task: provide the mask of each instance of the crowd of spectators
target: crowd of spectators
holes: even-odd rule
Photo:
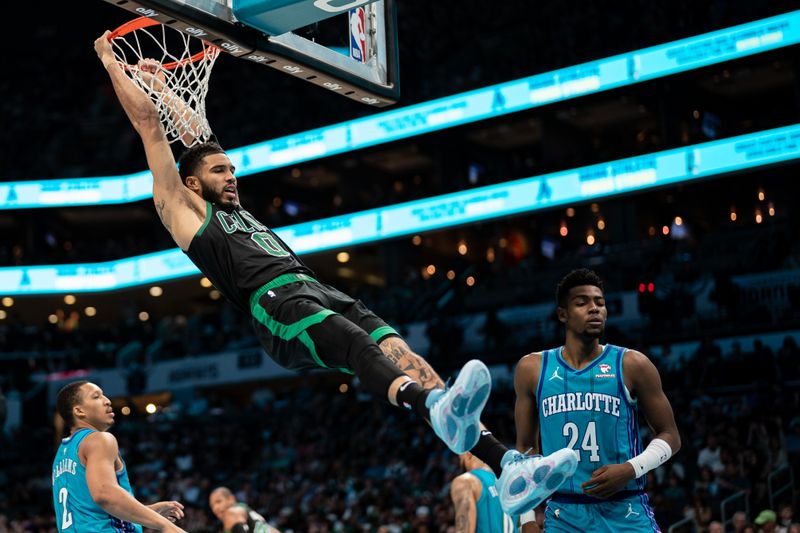
[[[337,392],[340,384],[350,379],[310,375],[304,387],[257,387],[245,400],[222,391],[198,392],[194,398],[178,399],[151,417],[136,413],[120,419],[115,430],[138,497],[145,502],[178,499],[188,507],[184,528],[195,533],[220,529],[206,505],[209,491],[223,484],[285,532],[366,531],[407,532],[449,532],[454,520],[447,485],[458,472],[458,462],[419,419],[368,397],[354,381],[345,393]],[[797,346],[787,341],[779,356],[793,362],[793,374],[773,374],[746,386],[738,385],[736,370],[712,355],[713,343],[707,343],[697,353],[709,374],[719,378],[710,386],[693,364],[677,369],[671,367],[668,355],[656,358],[682,434],[683,448],[668,464],[649,474],[648,492],[662,530],[685,517],[691,519],[684,531],[713,532],[720,518],[720,502],[743,491],[749,499],[749,516],[741,500],[728,511],[739,511],[740,531],[774,531],[763,527],[769,517],[786,527],[798,520],[794,488],[770,503],[767,475],[786,465],[796,470],[800,464],[800,395]],[[54,436],[51,428],[22,428],[1,438],[5,452],[0,460],[0,532],[53,532],[49,471]],[[502,441],[513,443],[513,389],[507,380],[496,383],[484,419]],[[752,353],[746,357],[763,367],[765,353]],[[773,489],[781,488],[787,476],[773,479]],[[689,386],[681,385],[679,379],[690,379]]]
[[[419,269],[407,265],[400,281],[381,287],[354,282],[340,285],[341,289],[362,301],[384,319],[402,330],[412,324],[426,324],[430,356],[439,357],[444,365],[467,355],[485,356],[488,347],[500,349],[500,353],[519,354],[532,342],[548,345],[557,340],[557,322],[553,315],[543,332],[511,336],[496,312],[507,307],[552,302],[552,288],[571,266],[602,258],[603,262],[595,267],[605,280],[608,291],[633,290],[640,281],[656,281],[657,292],[640,294],[638,314],[645,320],[641,325],[625,328],[624,339],[634,343],[644,338],[652,345],[708,336],[732,336],[799,324],[800,288],[790,285],[784,305],[768,307],[746,299],[747,292],[733,283],[728,275],[711,276],[703,271],[707,261],[726,262],[730,269],[738,261],[745,272],[790,266],[793,247],[780,245],[780,253],[767,253],[766,242],[794,240],[794,234],[785,228],[779,232],[765,228],[760,233],[715,231],[694,245],[664,238],[648,242],[588,247],[582,245],[554,260],[544,259],[530,243],[520,247],[510,238],[503,249],[497,244],[494,262],[473,264],[464,257],[458,265],[441,267],[438,276],[424,277]],[[53,323],[35,324],[16,319],[14,307],[4,312],[9,316],[0,322],[0,353],[6,361],[5,384],[24,390],[31,387],[31,375],[81,368],[142,368],[164,360],[236,350],[258,345],[250,326],[250,320],[223,299],[190,306],[178,304],[168,312],[149,310],[146,300],[127,299],[116,306],[117,319],[84,316],[79,308],[64,306],[52,314]],[[459,318],[485,313],[488,318],[482,331],[472,333],[485,339],[484,344],[464,346]],[[711,315],[698,315],[693,308],[703,293],[718,305]],[[653,263],[653,257],[664,263],[657,277],[641,277],[641,264]],[[704,385],[717,386],[716,378],[701,367],[694,375],[703,377]],[[734,368],[749,377],[748,363],[735,357]],[[458,274],[448,280],[444,268],[455,268]],[[473,275],[480,281],[471,287],[464,280]],[[516,248],[526,248],[526,255],[519,255]],[[684,257],[675,267],[672,258]],[[700,356],[694,364],[708,359]],[[517,240],[526,238],[519,231]],[[611,308],[612,317],[619,311]]]

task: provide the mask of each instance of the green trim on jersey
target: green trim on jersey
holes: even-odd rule
[[[213,208],[210,202],[206,201],[206,210],[207,210],[204,221],[199,229],[194,237],[200,237],[203,233],[211,220]]]

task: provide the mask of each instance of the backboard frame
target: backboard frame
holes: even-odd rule
[[[138,16],[145,16],[189,35],[211,42],[228,54],[269,67],[304,80],[361,103],[379,108],[394,104],[399,97],[399,60],[396,38],[385,39],[385,45],[379,52],[386,65],[380,73],[327,48],[291,33],[275,36],[271,36],[235,21],[230,8],[216,1],[206,1],[208,11],[194,7],[180,0],[102,0],[108,3],[124,9]],[[383,25],[388,35],[397,35],[396,9],[395,0],[381,0],[365,7],[374,6],[377,22]]]

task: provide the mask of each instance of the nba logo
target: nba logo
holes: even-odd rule
[[[366,55],[365,10],[362,6],[349,11],[350,50],[350,57],[358,62],[365,63],[367,59]]]
[[[607,374],[611,369],[610,365],[606,364],[603,364],[599,365],[600,370],[603,374]]]

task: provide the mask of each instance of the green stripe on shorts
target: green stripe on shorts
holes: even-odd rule
[[[314,361],[322,368],[330,368],[321,360],[316,351],[315,344],[306,330],[311,326],[321,323],[330,315],[338,314],[328,309],[323,309],[291,324],[281,323],[270,316],[259,302],[261,296],[271,289],[295,282],[304,281],[318,283],[313,277],[303,274],[290,274],[278,276],[252,294],[250,298],[250,305],[252,316],[268,329],[272,335],[282,340],[289,341],[296,338],[307,348]],[[337,368],[343,372],[353,374],[350,370],[343,368]]]
[[[315,344],[311,338],[307,331],[303,331],[297,338],[307,349],[316,363],[324,368],[329,368],[319,357],[317,353]],[[335,369],[348,374],[355,374],[351,370],[344,368]]]
[[[393,328],[389,326],[382,326],[370,333],[370,337],[377,343],[384,337],[388,335],[395,335],[400,336],[398,332]]]

